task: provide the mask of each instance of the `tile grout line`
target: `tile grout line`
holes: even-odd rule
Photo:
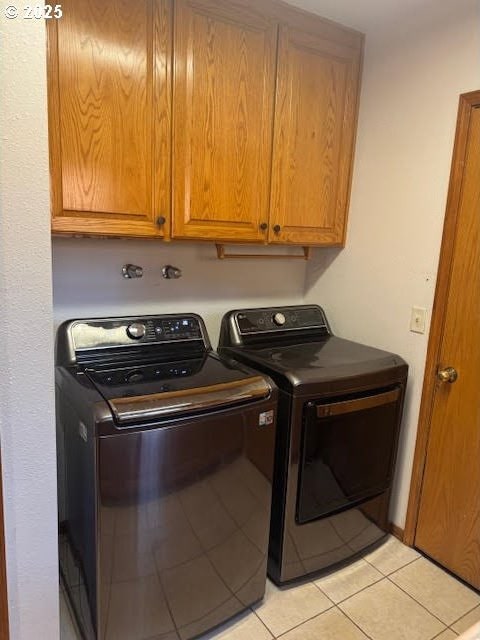
[[[386,575],[385,577],[382,573],[381,577],[377,579],[373,582],[365,586],[339,601],[338,602],[334,602],[335,606],[339,607],[339,605],[345,602],[351,598],[359,594],[367,589],[372,586],[386,579]],[[313,583],[327,598],[331,599],[326,592],[322,590],[320,586],[318,586],[315,582]]]
[[[437,640],[441,635],[445,633],[445,631],[449,630],[453,632],[457,638],[458,636],[458,635],[454,630],[447,626],[447,628],[435,636],[430,640]]]
[[[250,610],[256,617],[264,627],[267,631],[270,634],[271,638],[275,638],[275,637],[271,631],[263,621],[258,615],[251,605]]]
[[[445,627],[441,631],[430,640],[435,640],[439,635],[443,633],[449,628],[448,625],[441,620],[434,614],[412,596],[403,589],[390,580],[388,576],[384,576],[383,580],[387,580],[391,584],[398,587],[405,595],[418,604],[429,614],[441,623]],[[363,628],[356,624],[354,620],[352,620],[346,611],[344,611],[339,605],[339,609],[366,635],[370,638]],[[365,588],[350,597],[352,598],[354,597],[360,593],[370,587],[365,587]],[[351,598],[347,598],[338,604],[344,603]],[[380,580],[369,586],[374,586],[374,584],[378,584],[382,581]]]
[[[308,622],[320,617],[330,611],[335,609],[342,613],[341,609],[336,605],[332,603],[332,605],[325,610],[320,613],[313,616],[296,625],[287,631],[284,632],[278,636],[275,636],[276,640],[280,639],[284,637],[289,633],[296,629],[298,629]],[[372,640],[368,635],[367,637]],[[357,626],[359,625],[354,625]]]
[[[310,617],[303,620],[299,623],[288,629],[284,631],[280,634],[276,636],[273,633],[263,621],[257,613],[256,615],[261,621],[264,626],[265,626],[275,639],[280,638],[284,636],[294,630],[300,627],[304,624],[314,619],[335,608],[337,606],[333,602],[329,600],[331,604],[328,608]]]
[[[395,586],[411,599],[424,609],[428,613],[442,624],[445,628],[449,628],[449,624],[440,619],[436,614],[431,611],[424,605],[420,602],[412,595],[399,585],[397,584],[387,576],[387,578],[391,584]],[[443,629],[442,632],[443,633],[446,629]]]
[[[476,603],[478,604],[476,605],[469,610],[449,625],[449,628],[452,628],[452,632],[453,630],[456,634],[457,633],[452,627],[454,626],[453,625],[460,621],[463,618],[471,613],[477,608],[479,608],[480,610],[480,603]]]
[[[357,628],[370,640],[372,639],[361,626],[354,621],[340,606],[343,603],[371,587],[378,584],[384,580],[388,580],[391,584],[398,586],[388,577],[390,576],[420,559],[423,556],[419,556],[401,566],[393,571],[389,574],[385,574],[373,564],[367,560],[365,556],[362,556],[358,559],[364,561],[382,576],[378,579],[347,597],[334,604],[334,607],[331,607],[322,613],[335,608],[340,612]],[[449,627],[442,621],[433,614],[407,592],[404,592],[406,595],[418,604],[441,623],[445,628],[439,633],[443,633]],[[315,587],[326,597],[330,599],[327,593],[313,580],[311,580]],[[309,620],[306,620],[302,623],[294,627],[285,633],[288,633],[294,629],[299,627]],[[276,638],[280,638],[286,634],[282,634]],[[314,618],[318,617],[323,614],[318,614],[318,616],[314,616]]]
[[[354,597],[362,592],[386,579],[393,585],[397,587],[406,595],[442,624],[445,628],[438,633],[432,640],[436,639],[448,629],[457,635],[457,632],[450,626],[457,623],[457,622],[480,606],[479,603],[464,613],[457,619],[453,622],[449,624],[440,619],[436,614],[431,611],[414,597],[399,585],[394,582],[391,578],[394,574],[400,571],[406,567],[423,558],[423,556],[420,556],[410,561],[398,568],[388,574],[384,574],[372,563],[363,556],[362,559],[373,568],[382,573],[382,577],[369,585],[366,586],[340,601],[335,605],[343,614],[369,638],[368,634],[357,624],[350,617],[340,606],[341,604]],[[312,583],[325,595],[327,595],[315,581]]]
[[[447,623],[442,620],[428,608],[416,599],[416,598],[403,588],[392,580],[390,578],[396,573],[397,573],[414,562],[418,560],[424,559],[430,562],[428,558],[420,554],[420,557],[398,569],[390,573],[387,577],[391,583],[398,587],[402,591],[416,602],[434,617],[447,627],[447,629],[451,629],[454,633],[458,633],[451,626],[455,624],[478,607],[480,607],[480,603],[478,603],[471,608],[460,616],[456,620],[451,623]],[[456,581],[460,584],[464,584],[461,581]],[[444,571],[445,575],[450,575],[450,574]],[[451,577],[455,580],[457,579],[452,575]],[[441,632],[442,634],[445,630]],[[441,567],[439,567],[442,571]]]
[[[363,560],[378,571],[386,578],[388,578],[395,573],[416,562],[422,558],[422,556],[413,559],[401,566],[386,574],[384,573],[377,567],[365,557],[362,557]]]
[[[369,640],[373,640],[373,638],[369,635],[368,635],[366,631],[348,615],[344,610],[339,607],[338,606],[339,611],[344,614],[346,618],[360,630],[362,634],[364,634]]]
[[[437,634],[430,639],[431,640],[437,640],[441,635],[445,633],[445,631],[449,630],[449,627],[447,627],[447,628],[443,630],[438,634]]]

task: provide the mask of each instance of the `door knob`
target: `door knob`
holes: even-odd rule
[[[277,224],[275,225],[274,225],[273,229],[276,234],[279,234],[281,230],[281,226]]]
[[[442,382],[447,382],[452,383],[456,381],[458,377],[458,373],[455,368],[451,367],[445,367],[447,368],[437,370],[437,378]]]
[[[269,225],[265,222],[262,222],[259,226],[262,231],[263,231],[267,230],[268,226]]]

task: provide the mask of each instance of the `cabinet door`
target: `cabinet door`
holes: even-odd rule
[[[276,26],[264,13],[265,2],[205,0],[176,0],[175,4],[173,152],[173,237],[223,240],[252,241],[266,240],[267,232],[260,227],[268,221],[270,181],[276,35]]]
[[[167,216],[170,209],[170,149],[171,93],[169,84],[171,47],[171,13],[168,0],[66,0],[62,3],[63,17],[49,23],[49,102],[53,232],[99,235],[163,237],[166,225],[158,226],[156,221],[159,216]]]
[[[280,30],[272,182],[272,193],[269,238],[270,242],[306,245],[341,245],[344,241],[355,136],[361,52],[363,40],[361,34],[343,36],[341,31],[337,36],[330,22],[327,36],[320,30],[317,34],[294,26],[282,26]]]

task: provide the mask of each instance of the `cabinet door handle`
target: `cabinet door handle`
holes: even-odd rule
[[[281,226],[277,224],[273,226],[273,231],[277,234],[279,234],[281,231]]]
[[[162,226],[166,223],[166,218],[163,216],[158,216],[156,222],[157,226],[161,227]]]
[[[263,231],[267,230],[268,226],[269,225],[265,222],[262,222],[260,225],[260,229]]]

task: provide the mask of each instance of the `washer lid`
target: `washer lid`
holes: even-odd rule
[[[252,373],[240,366],[234,366],[221,360],[212,353],[199,358],[170,362],[126,364],[112,368],[105,365],[85,368],[85,372],[109,405],[117,422],[123,425],[150,421],[155,419],[180,417],[203,411],[235,405],[268,397],[273,389],[263,376]]]
[[[278,386],[289,389],[293,387],[297,389],[305,385],[323,385],[325,391],[339,381],[346,381],[342,387],[348,386],[348,380],[369,377],[374,374],[378,377],[397,369],[399,381],[406,375],[407,365],[398,355],[348,340],[330,336],[318,341],[304,342],[286,345],[279,344],[259,345],[227,350],[235,356],[240,356],[243,361],[271,376]]]

